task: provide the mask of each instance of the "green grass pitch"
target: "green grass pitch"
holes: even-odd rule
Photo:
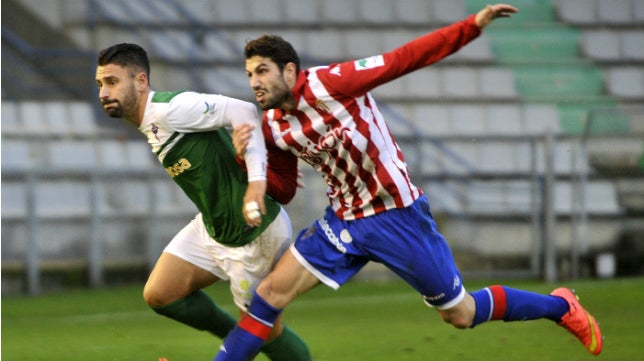
[[[442,322],[436,312],[423,305],[419,296],[404,283],[357,281],[349,283],[336,292],[324,287],[319,287],[299,298],[285,312],[285,321],[308,342],[315,361],[409,360],[474,361],[498,360],[543,361],[582,361],[587,360],[644,361],[644,354],[639,346],[644,338],[644,277],[612,280],[594,280],[571,282],[562,285],[575,288],[583,303],[598,319],[605,337],[603,354],[598,357],[590,356],[577,341],[563,329],[546,320],[507,323],[491,322],[470,330],[458,330]],[[152,312],[141,300],[141,285],[93,290],[80,290],[34,297],[2,297],[2,361],[32,361],[109,360],[156,361],[162,356],[174,361],[211,360],[221,342],[206,333],[196,331]],[[234,312],[226,283],[210,287],[207,291],[220,305]],[[505,285],[546,293],[553,287],[542,283],[528,281],[508,281]],[[477,281],[467,284],[471,291],[488,283]],[[256,360],[267,360],[262,355]]]

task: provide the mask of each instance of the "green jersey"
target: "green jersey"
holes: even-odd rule
[[[219,243],[233,247],[246,245],[259,235],[275,218],[280,210],[280,205],[269,197],[265,198],[266,212],[260,226],[255,228],[247,226],[242,213],[243,199],[250,176],[251,166],[248,174],[237,164],[231,138],[225,127],[231,125],[257,121],[256,109],[240,108],[240,106],[248,103],[225,96],[190,92],[152,92],[149,97],[144,116],[140,129],[148,138],[149,143],[167,172],[193,202],[202,215],[203,222],[210,236]],[[254,145],[254,159],[259,160],[260,167],[254,166],[254,179],[261,179],[262,167],[265,167],[265,149],[262,156],[261,146]],[[254,111],[255,118],[249,119]]]

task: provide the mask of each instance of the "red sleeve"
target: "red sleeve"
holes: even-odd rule
[[[297,187],[297,158],[291,153],[278,148],[274,151],[268,148],[268,155],[267,178],[268,178],[267,193],[280,204],[287,204],[292,200],[295,195]]]
[[[327,86],[341,94],[356,97],[361,95],[380,85],[388,82],[406,74],[434,63],[452,54],[480,35],[482,30],[475,23],[475,15],[471,15],[466,19],[439,29],[411,41],[402,46],[387,53],[369,58],[353,61],[349,61],[329,66],[328,71],[319,73],[320,78]]]
[[[297,188],[298,159],[295,155],[288,151],[283,150],[276,145],[270,128],[267,123],[262,121],[262,129],[264,136],[267,149],[267,194],[281,204],[286,204],[290,202],[295,195]]]

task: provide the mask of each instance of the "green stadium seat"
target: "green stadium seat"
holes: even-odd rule
[[[596,67],[575,65],[550,65],[546,66],[514,66],[517,89],[521,95],[527,98],[548,99],[554,101],[559,101],[563,99],[581,99],[600,96],[603,92],[604,88],[604,83],[602,71]]]
[[[524,27],[520,28],[503,28],[491,29],[485,32],[491,37],[491,44],[493,53],[497,56],[499,62],[505,64],[523,62],[570,62],[579,60],[579,46],[581,34],[578,30],[555,26],[545,28],[533,29]]]

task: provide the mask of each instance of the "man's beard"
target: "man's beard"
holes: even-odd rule
[[[267,110],[279,108],[283,103],[287,101],[290,95],[290,91],[285,86],[284,88],[280,87],[274,91],[275,96],[268,98],[264,104],[259,104],[261,110]]]
[[[108,108],[103,107],[105,111],[110,117],[115,118],[123,118],[124,113],[122,107],[118,101],[114,101],[106,104],[114,103],[116,105]]]

